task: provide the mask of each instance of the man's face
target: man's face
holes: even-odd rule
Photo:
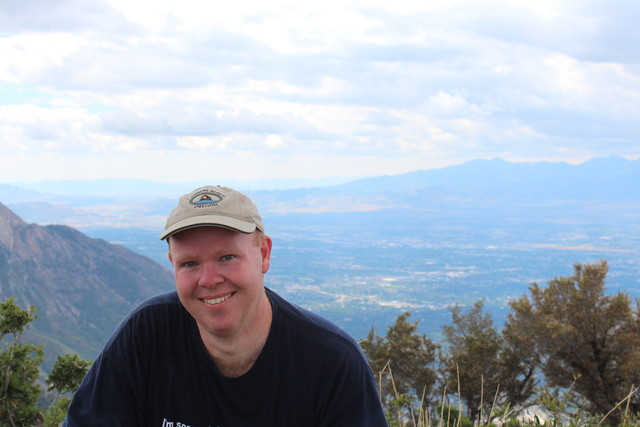
[[[266,235],[258,245],[255,235],[239,233],[225,228],[203,226],[182,231],[170,237],[170,247],[169,258],[173,265],[177,291],[182,304],[196,320],[205,342],[209,333],[209,338],[238,336],[260,321],[265,308],[264,304],[269,304],[264,290],[263,277],[270,265],[271,239]]]

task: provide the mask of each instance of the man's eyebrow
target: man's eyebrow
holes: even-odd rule
[[[174,252],[172,252],[172,256],[175,261],[177,259],[182,260],[190,258],[194,258],[196,256],[191,252],[184,252],[177,254]]]

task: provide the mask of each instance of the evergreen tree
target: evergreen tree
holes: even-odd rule
[[[458,304],[451,309],[453,325],[444,325],[443,330],[448,352],[443,361],[444,367],[444,377],[447,393],[459,395],[460,399],[466,404],[468,418],[476,421],[481,411],[489,411],[492,405],[494,397],[498,391],[501,377],[500,356],[503,345],[501,337],[494,325],[491,315],[483,312],[483,302],[478,300],[467,313],[463,313]]]
[[[57,391],[57,395],[47,411],[45,417],[45,425],[58,425],[65,418],[68,407],[71,402],[71,397],[63,397],[63,395],[74,392],[79,386],[87,372],[92,362],[82,361],[77,354],[72,355],[67,354],[62,356],[58,355],[54,364],[51,372],[46,381],[49,386],[48,391]]]
[[[453,325],[443,326],[444,339],[447,344],[447,352],[443,357],[443,378],[447,394],[458,396],[465,403],[468,417],[473,420],[488,421],[491,416],[491,409],[507,405],[514,407],[525,404],[534,394],[535,379],[534,374],[538,365],[538,358],[531,352],[530,341],[523,340],[514,331],[505,329],[501,334],[494,325],[491,314],[483,312],[484,304],[480,299],[464,314],[459,305],[451,308]]]
[[[21,342],[22,333],[36,317],[35,307],[31,306],[25,311],[16,304],[12,296],[5,301],[0,304],[0,374],[0,425],[15,426],[58,426],[64,419],[70,398],[66,397],[62,398],[63,394],[75,391],[85,375],[90,363],[80,360],[77,355],[58,356],[51,373],[46,381],[49,385],[49,390],[57,390],[59,395],[45,414],[35,405],[42,392],[38,382],[40,372],[39,367],[43,359],[43,351],[41,347]]]
[[[12,296],[0,305],[0,341],[5,345],[1,348],[0,357],[0,423],[4,425],[16,426],[33,425],[38,423],[40,415],[36,405],[41,390],[36,383],[39,374],[38,367],[42,362],[43,354],[42,347],[19,342],[25,329],[36,317],[34,307],[29,307],[29,310],[23,310],[15,303]]]
[[[538,384],[537,376],[540,366],[540,356],[535,335],[530,322],[523,318],[515,319],[509,314],[505,326],[502,331],[503,347],[500,357],[501,373],[500,389],[503,397],[500,404],[507,404],[512,408],[517,410],[521,406],[529,406]]]
[[[525,296],[511,303],[512,312],[506,326],[538,353],[542,360],[544,374],[549,385],[567,388],[571,386],[576,393],[588,400],[591,413],[606,414],[626,399],[633,386],[640,384],[640,318],[638,308],[632,308],[630,297],[622,291],[616,295],[605,295],[605,279],[609,269],[605,260],[595,264],[575,265],[572,276],[554,278],[548,282],[545,289],[534,283],[530,287],[530,297]],[[640,411],[640,399],[637,394],[630,398],[620,411],[627,408],[633,412]],[[613,412],[607,420],[616,423],[620,418],[621,412]]]
[[[394,325],[389,326],[385,337],[378,336],[373,328],[369,332],[367,339],[360,344],[368,359],[373,371],[380,377],[380,383],[381,399],[388,413],[397,410],[398,403],[408,411],[411,418],[417,417],[419,412],[416,403],[422,403],[424,407],[429,405],[436,379],[436,374],[433,366],[436,360],[436,351],[438,347],[427,336],[418,333],[418,321],[412,323],[407,320],[411,313],[406,312],[398,316]]]

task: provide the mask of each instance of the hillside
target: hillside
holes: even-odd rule
[[[41,226],[27,223],[0,203],[0,296],[3,300],[13,295],[21,306],[34,305],[37,309],[38,318],[26,338],[33,342],[44,344],[46,356],[69,352],[77,352],[85,359],[93,359],[113,330],[134,305],[148,296],[173,288],[173,280],[170,272],[153,261],[120,246],[112,244],[100,239],[92,239],[70,227],[57,225]]]

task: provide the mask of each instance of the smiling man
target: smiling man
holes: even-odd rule
[[[161,239],[167,240],[176,283],[176,291],[150,298],[134,310],[112,336],[74,396],[65,424],[69,426],[174,426],[208,427],[267,426],[290,427],[331,426],[368,427],[387,426],[378,398],[372,373],[357,343],[343,331],[321,317],[288,302],[264,285],[264,275],[270,268],[272,241],[253,202],[243,194],[226,187],[206,186],[180,197],[178,205],[169,216]]]

